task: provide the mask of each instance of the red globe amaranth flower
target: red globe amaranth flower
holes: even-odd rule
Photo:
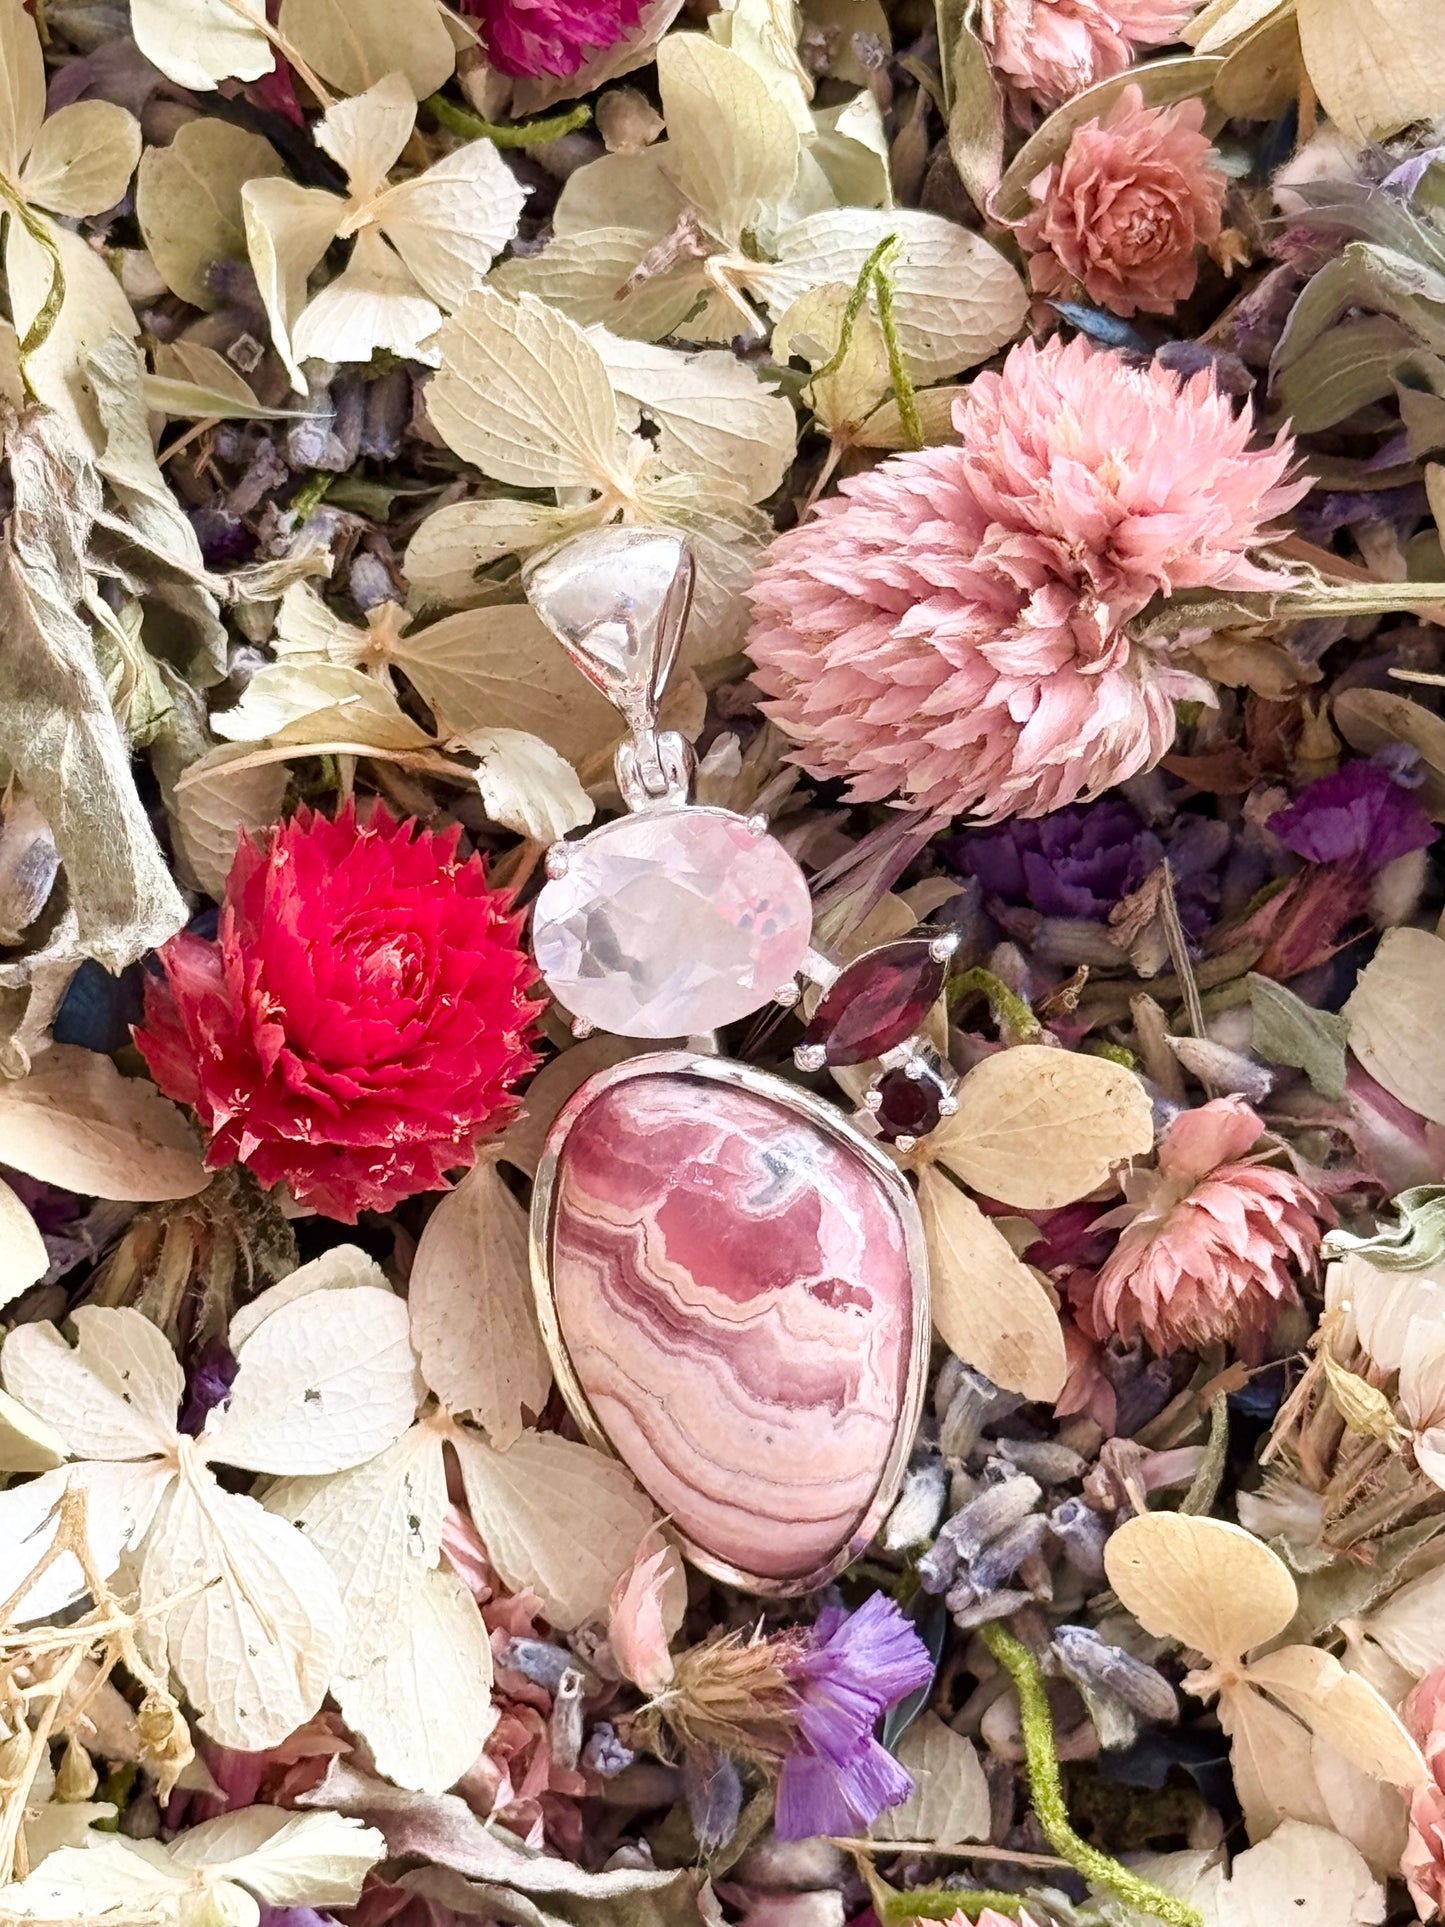
[[[1189,100],[1164,108],[1146,107],[1140,87],[1127,86],[1106,115],[1077,128],[1062,159],[1045,169],[1029,186],[1036,210],[1020,225],[1019,239],[1031,253],[1029,269],[1032,286],[1045,295],[1072,295],[1081,287],[1090,300],[1126,318],[1138,312],[1166,314],[1195,288],[1199,248],[1219,239],[1227,182],[1204,128],[1203,101]]]
[[[644,0],[460,0],[460,11],[478,18],[488,58],[495,69],[513,77],[533,77],[545,74],[566,78],[578,72],[595,53],[622,40],[639,24]]]
[[[258,842],[242,838],[228,879],[216,942],[183,931],[158,953],[164,975],[147,981],[145,1025],[134,1034],[155,1080],[169,1096],[194,1106],[211,1137],[207,1164],[245,1163],[265,1185],[286,1181],[298,1202],[345,1223],[425,1190],[445,1188],[447,1171],[473,1163],[476,1140],[504,1123],[514,1108],[513,1085],[537,1061],[529,1043],[539,1008],[527,995],[538,975],[523,951],[509,894],[488,888],[481,857],[458,858],[458,826],[436,834],[374,805],[362,823],[350,801],[333,820],[304,807]]]

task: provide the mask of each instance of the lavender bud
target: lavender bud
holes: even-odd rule
[[[1064,1445],[1049,1441],[1005,1440],[997,1441],[997,1453],[1010,1464],[1047,1484],[1062,1484],[1081,1478],[1088,1467],[1082,1455]]]
[[[1040,1513],[1031,1513],[993,1541],[970,1564],[970,1578],[980,1593],[991,1591],[1015,1573],[1020,1565],[1041,1547],[1049,1530],[1046,1518]]]
[[[1055,1629],[1052,1645],[1062,1667],[1082,1690],[1108,1694],[1151,1724],[1176,1724],[1180,1713],[1174,1689],[1157,1670],[1126,1651],[1101,1639],[1097,1633],[1078,1625],[1064,1624]]]
[[[1108,1522],[1081,1498],[1071,1497],[1058,1504],[1049,1515],[1050,1529],[1070,1561],[1085,1578],[1095,1579],[1104,1577],[1104,1549],[1110,1530]]]
[[[971,1604],[953,1613],[954,1623],[961,1630],[971,1630],[991,1621],[1008,1617],[1032,1602],[1029,1594],[1012,1590],[1002,1590],[980,1597]]]
[[[564,1648],[537,1639],[519,1637],[510,1639],[499,1657],[499,1664],[521,1674],[534,1684],[539,1685],[554,1693],[558,1691],[565,1674],[575,1670],[573,1655]]]
[[[583,1734],[583,1675],[574,1668],[569,1668],[563,1675],[556,1690],[549,1722],[549,1739],[551,1755],[554,1762],[565,1769],[575,1768],[579,1756]]]
[[[370,382],[365,391],[365,417],[361,433],[360,452],[365,457],[381,460],[392,460],[397,456],[410,415],[412,400],[410,374],[404,369],[390,369]]]
[[[945,1459],[964,1460],[980,1436],[981,1429],[998,1395],[997,1387],[981,1375],[964,1368],[960,1371],[957,1387],[941,1420],[940,1443]]]
[[[917,1571],[919,1582],[924,1592],[933,1595],[945,1592],[952,1583],[958,1568],[958,1549],[951,1539],[941,1535],[917,1563]]]
[[[975,1602],[978,1596],[977,1591],[969,1579],[965,1577],[952,1586],[946,1595],[945,1604],[950,1613],[955,1614],[968,1608]]]
[[[905,1479],[900,1495],[887,1519],[882,1535],[884,1547],[892,1551],[898,1551],[923,1542],[935,1531],[946,1503],[947,1481],[943,1465],[936,1459],[910,1469]]]
[[[1021,1473],[985,1489],[945,1523],[942,1532],[954,1543],[962,1560],[970,1563],[987,1546],[1032,1512],[1042,1495],[1038,1482]]]
[[[353,598],[364,613],[386,601],[400,601],[390,572],[379,556],[363,551],[353,559],[349,573],[349,587]]]
[[[623,1742],[610,1722],[600,1721],[593,1726],[580,1755],[580,1763],[584,1769],[604,1778],[611,1778],[629,1767],[637,1757],[634,1751]]]

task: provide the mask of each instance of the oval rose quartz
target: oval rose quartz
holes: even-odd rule
[[[815,1573],[848,1543],[875,1495],[907,1399],[914,1289],[903,1217],[887,1187],[863,1159],[818,1124],[763,1096],[677,1072],[631,1077],[598,1095],[573,1124],[562,1146],[555,1183],[550,1262],[559,1325],[574,1371],[612,1445],[661,1508],[702,1552],[760,1579],[792,1580]]]

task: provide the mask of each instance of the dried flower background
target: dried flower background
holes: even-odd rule
[[[499,0],[0,0],[0,411],[0,1919],[203,1927],[896,1927],[915,1919],[1047,1927],[1369,1927],[1445,1913],[1445,725],[1445,35],[1416,0]],[[696,742],[701,799],[766,815],[813,882],[819,942],[845,958],[928,925],[959,938],[931,1031],[961,1074],[957,1111],[898,1157],[917,1188],[935,1280],[931,1394],[901,1496],[869,1554],[821,1597],[760,1605],[687,1570],[632,1475],[569,1430],[530,1305],[525,1204],[549,1120],[586,1077],[632,1052],[547,1007],[525,934],[547,844],[616,809],[614,713],[581,684],[521,595],[520,565],[570,534],[621,520],[685,530],[699,591],[665,719]],[[728,1049],[789,1077],[808,1004],[736,1026]],[[806,1075],[842,1102],[868,1081],[856,1065]]]

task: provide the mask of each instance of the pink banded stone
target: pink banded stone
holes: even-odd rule
[[[533,910],[533,952],[550,989],[572,1015],[616,1034],[653,1039],[689,1036],[722,1027],[755,1011],[794,977],[810,944],[812,913],[808,885],[796,861],[782,845],[730,811],[696,806],[649,808],[613,821],[566,847],[566,869],[543,886]]]
[[[757,1578],[793,1581],[815,1573],[846,1545],[872,1502],[908,1401],[914,1283],[901,1207],[866,1161],[818,1124],[763,1096],[678,1071],[630,1078],[600,1093],[573,1123],[561,1148],[554,1193],[549,1263],[559,1327],[576,1376],[615,1450],[675,1525],[703,1552]]]

